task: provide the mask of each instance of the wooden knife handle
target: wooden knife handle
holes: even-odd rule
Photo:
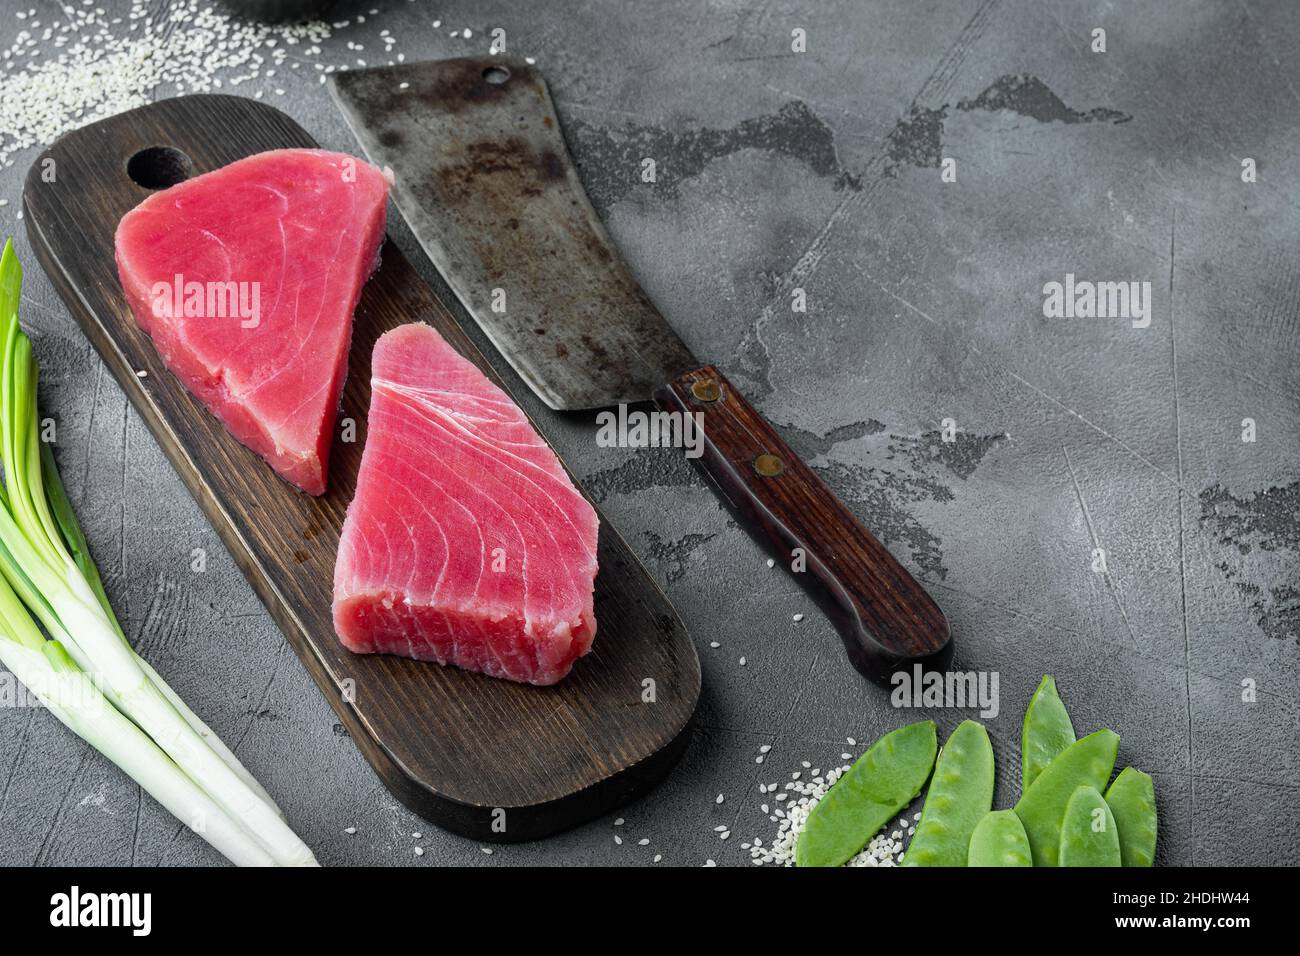
[[[702,455],[698,461],[742,519],[750,533],[766,541],[793,575],[834,620],[854,667],[872,679],[885,680],[891,672],[919,663],[929,667],[944,667],[951,655],[949,625],[942,611],[924,589],[788,445],[716,367],[707,366],[682,375],[656,392],[656,403],[665,411],[701,414],[703,428]]]

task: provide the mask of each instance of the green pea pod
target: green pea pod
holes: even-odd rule
[[[936,727],[933,721],[924,721],[902,727],[880,738],[830,789],[811,812],[796,847],[796,866],[840,866],[857,854],[878,831],[914,799],[924,786],[934,765],[937,747]]]
[[[1021,821],[1013,810],[1000,810],[987,813],[977,824],[971,837],[968,856],[968,865],[972,867],[1031,867],[1033,863],[1029,841]]]
[[[940,752],[916,831],[904,857],[904,866],[953,867],[966,866],[971,837],[976,825],[991,809],[994,786],[994,754],[986,729],[977,722],[968,720],[961,723],[950,736]]]
[[[1120,738],[1110,730],[1100,730],[1075,742],[1042,771],[1014,807],[1023,824],[1031,846],[1035,866],[1058,866],[1061,826],[1066,806],[1074,791],[1081,786],[1091,786],[1100,791],[1106,785],[1114,766]]]
[[[1067,804],[1061,827],[1059,854],[1059,865],[1063,867],[1121,867],[1121,856],[1119,834],[1113,815],[1099,790],[1091,786],[1077,787]]]
[[[1118,831],[1122,864],[1126,867],[1152,867],[1154,862],[1158,824],[1153,779],[1148,775],[1129,766],[1121,772],[1105,793],[1105,799],[1114,817]]]
[[[1049,764],[1077,739],[1068,713],[1058,694],[1053,676],[1043,677],[1030,702],[1025,715],[1022,731],[1022,794],[1027,791],[1032,783]]]

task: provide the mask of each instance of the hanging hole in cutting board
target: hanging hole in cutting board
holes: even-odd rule
[[[482,75],[483,79],[487,82],[494,85],[499,85],[504,84],[510,77],[510,71],[504,67],[492,66],[483,70]]]
[[[132,181],[146,189],[155,190],[165,189],[189,178],[193,170],[193,162],[184,152],[169,146],[152,146],[139,151],[128,159],[126,170]]]

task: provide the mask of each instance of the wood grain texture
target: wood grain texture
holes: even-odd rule
[[[943,612],[925,590],[789,446],[716,367],[707,366],[679,376],[655,395],[664,410],[702,415],[704,443],[700,464],[744,520],[745,526],[775,550],[780,560],[834,621],[855,668],[872,679],[885,680],[895,670],[918,663],[931,667],[944,667],[951,656],[950,629]],[[806,570],[798,570],[796,550],[806,558]]]
[[[366,757],[395,796],[432,822],[476,839],[509,842],[539,838],[598,815],[642,792],[668,770],[685,747],[700,688],[699,662],[693,645],[672,608],[614,529],[601,520],[595,600],[598,634],[593,650],[558,687],[533,688],[397,657],[352,655],[337,642],[330,619],[333,566],[345,510],[352,497],[363,446],[373,344],[382,332],[409,321],[425,320],[500,385],[495,373],[393,244],[384,245],[381,268],[366,285],[356,315],[349,371],[339,418],[357,422],[356,442],[334,442],[327,494],[312,499],[279,478],[257,455],[237,443],[165,367],[124,301],[114,265],[113,234],[120,217],[149,193],[127,176],[127,161],[142,149],[167,144],[186,154],[196,175],[265,149],[316,145],[308,134],[280,112],[250,99],[204,95],[166,100],[83,128],[58,141],[37,159],[26,181],[23,200],[29,237],[47,273]],[[505,809],[505,832],[492,828],[496,808]],[[644,702],[647,682],[653,681],[654,703]],[[53,182],[41,175],[54,162]]]

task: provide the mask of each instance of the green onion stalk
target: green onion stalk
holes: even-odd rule
[[[311,852],[287,825],[275,804],[237,759],[131,647],[113,611],[48,448],[39,439],[36,398],[38,371],[30,342],[17,323],[22,273],[10,242],[0,258],[0,455],[5,481],[0,490],[0,659],[61,721],[116,763],[177,817],[238,865],[316,865]],[[36,628],[33,617],[44,627],[48,640]]]

